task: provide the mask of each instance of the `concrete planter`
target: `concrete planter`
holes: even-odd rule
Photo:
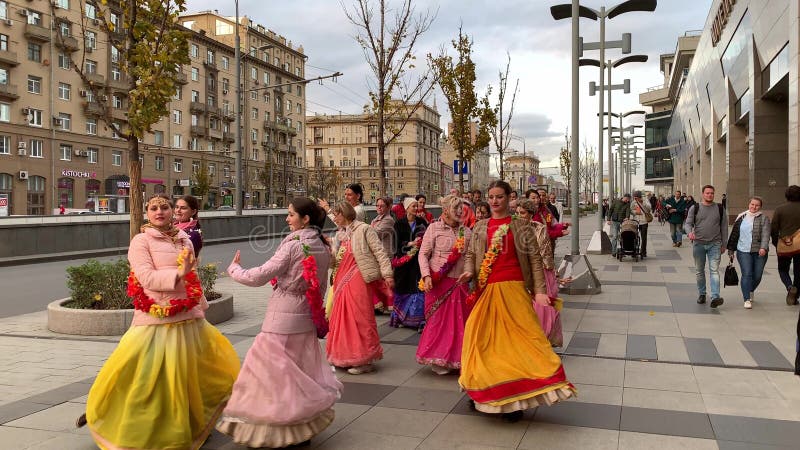
[[[57,333],[92,336],[99,335],[123,335],[130,325],[133,317],[133,310],[97,310],[68,308],[63,306],[72,299],[66,298],[49,303],[47,310],[48,316],[47,326],[49,330]],[[209,302],[209,309],[205,312],[206,320],[213,324],[224,322],[233,317],[233,294],[221,293],[222,297]]]

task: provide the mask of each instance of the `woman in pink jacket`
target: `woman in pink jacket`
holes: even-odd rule
[[[439,375],[443,375],[461,367],[461,356],[464,328],[469,311],[465,301],[469,293],[468,283],[458,283],[457,278],[463,272],[465,257],[472,231],[461,223],[463,209],[461,199],[454,195],[448,195],[441,200],[442,216],[426,230],[419,253],[419,264],[425,296],[425,315],[426,325],[421,336],[416,355],[417,362],[424,365],[430,365],[432,370]]]
[[[128,254],[131,270],[128,282],[128,293],[135,308],[132,324],[97,376],[88,396],[85,415],[78,419],[78,427],[87,423],[97,445],[104,449],[198,449],[208,436],[231,393],[231,389],[239,371],[238,356],[229,341],[203,317],[208,306],[195,269],[194,249],[188,235],[172,225],[173,207],[169,197],[158,193],[145,204],[148,222],[131,241]]]
[[[240,265],[240,255],[237,251],[227,273],[239,283],[255,287],[271,282],[274,290],[268,301],[266,315],[260,331],[247,354],[243,367],[217,429],[231,436],[236,443],[255,448],[262,447],[276,448],[305,443],[331,424],[334,418],[333,406],[339,397],[343,388],[322,355],[318,339],[326,336],[327,328],[322,302],[331,255],[329,247],[321,232],[325,219],[325,212],[309,198],[296,198],[291,201],[286,219],[291,232],[281,243],[273,257],[261,266],[245,270]]]

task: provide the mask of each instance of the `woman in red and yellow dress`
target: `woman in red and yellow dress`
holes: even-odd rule
[[[88,394],[85,414],[78,419],[78,427],[87,424],[96,443],[102,450],[167,449],[199,449],[213,428],[230,395],[239,371],[239,359],[230,342],[213,326],[205,320],[204,312],[208,307],[196,270],[193,245],[188,235],[172,225],[173,209],[171,200],[164,194],[157,194],[144,205],[149,222],[131,241],[128,254],[131,270],[128,282],[128,293],[135,308],[132,324],[98,374]]]
[[[477,275],[476,288],[467,301],[475,302],[465,328],[459,383],[471,398],[477,410],[488,413],[502,413],[508,421],[519,421],[524,411],[543,404],[549,405],[573,396],[575,389],[567,379],[559,357],[553,351],[551,345],[542,330],[531,303],[531,296],[537,302],[549,304],[541,255],[533,227],[527,220],[512,219],[509,209],[510,185],[503,181],[495,181],[489,185],[488,201],[491,209],[491,217],[476,223],[467,253],[465,271],[458,280],[464,283]]]

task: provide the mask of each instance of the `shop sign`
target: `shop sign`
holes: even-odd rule
[[[117,181],[115,185],[119,188],[129,189],[130,187],[130,182],[128,181]]]
[[[164,181],[160,179],[148,179],[144,178],[140,181],[144,184],[164,184]]]
[[[62,169],[62,177],[85,178],[96,178],[96,172],[78,171],[80,170]]]
[[[0,194],[0,217],[5,217],[9,215],[8,210],[8,194]]]

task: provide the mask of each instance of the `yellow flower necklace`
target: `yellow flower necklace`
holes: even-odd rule
[[[489,247],[485,254],[479,271],[476,289],[470,295],[466,301],[468,305],[474,304],[480,296],[485,288],[492,270],[492,266],[494,262],[503,249],[503,240],[510,229],[509,224],[504,224],[499,226],[492,237]]]

